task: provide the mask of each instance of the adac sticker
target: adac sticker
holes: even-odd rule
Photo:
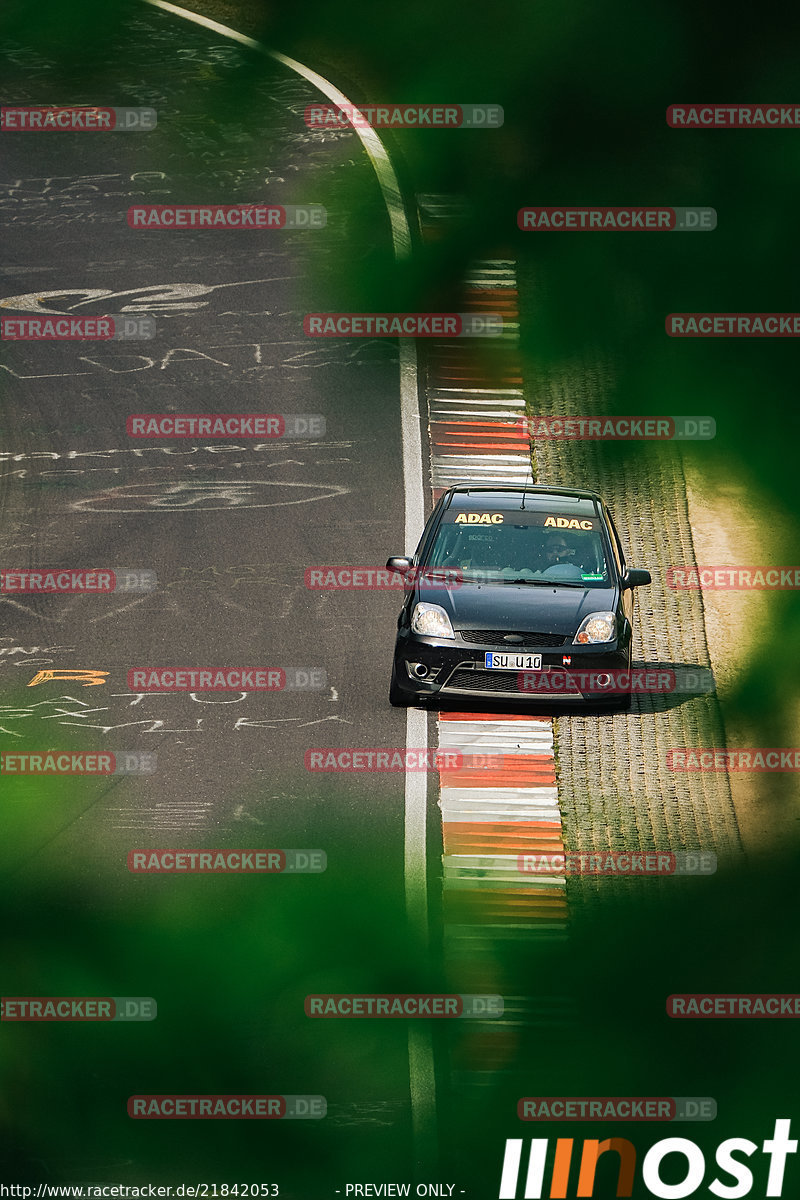
[[[471,513],[459,513],[455,519],[455,523],[474,525],[495,525],[502,524],[505,516],[501,513]]]
[[[593,520],[572,518],[557,516],[548,516],[544,522],[544,527],[563,529],[588,530],[594,529],[594,524]]]

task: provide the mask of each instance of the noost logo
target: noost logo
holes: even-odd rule
[[[628,1139],[614,1137],[603,1141],[588,1139],[583,1140],[576,1191],[568,1190],[574,1139],[557,1138],[552,1162],[549,1191],[543,1191],[550,1139],[532,1139],[523,1192],[518,1192],[524,1139],[506,1139],[499,1195],[500,1200],[540,1200],[544,1196],[566,1200],[567,1196],[586,1198],[595,1196],[595,1174],[600,1156],[611,1151],[619,1156],[616,1197],[632,1197],[637,1167],[637,1151]],[[645,1154],[641,1164],[641,1180],[649,1195],[666,1200],[676,1200],[695,1195],[706,1179],[706,1161],[702,1150],[690,1139],[671,1136],[655,1143]],[[724,1178],[716,1177],[706,1185],[708,1192],[725,1200],[737,1200],[752,1193],[754,1174],[742,1159],[750,1159],[760,1146],[746,1138],[734,1137],[724,1141],[717,1147],[715,1159],[717,1168]],[[764,1141],[760,1151],[770,1160],[764,1197],[782,1197],[787,1155],[798,1153],[798,1141],[790,1139],[790,1119],[776,1119],[773,1137]],[[666,1182],[661,1173],[674,1181]]]

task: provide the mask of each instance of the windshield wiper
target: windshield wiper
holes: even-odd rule
[[[586,585],[582,583],[558,580],[532,579],[525,577],[519,577],[502,580],[506,583],[534,586],[559,587],[564,587],[585,589]]]

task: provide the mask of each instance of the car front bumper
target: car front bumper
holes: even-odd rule
[[[395,679],[398,687],[417,699],[464,696],[504,699],[512,698],[580,704],[605,700],[618,700],[624,692],[620,690],[620,673],[628,672],[630,663],[630,637],[604,645],[579,646],[568,643],[559,649],[538,649],[534,646],[519,647],[501,643],[491,646],[467,644],[457,632],[455,640],[422,637],[400,630],[395,649]],[[486,669],[485,660],[488,651],[503,653],[542,654],[541,671],[523,671]],[[612,672],[611,681],[607,685],[602,678]],[[564,664],[564,656],[571,658],[571,664]]]

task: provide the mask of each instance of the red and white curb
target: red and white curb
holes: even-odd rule
[[[493,947],[511,940],[566,940],[568,915],[564,875],[526,874],[518,869],[519,856],[531,852],[562,854],[564,850],[553,746],[553,721],[549,717],[471,712],[440,712],[437,738],[440,748],[486,758],[486,765],[469,770],[439,771],[443,843],[443,933],[446,968],[453,978],[502,993]],[[464,311],[502,312],[507,331],[492,345],[493,369],[489,373],[468,343],[435,341],[427,354],[426,391],[431,459],[431,484],[434,501],[451,485],[470,483],[518,484],[533,481],[521,370],[518,357],[518,299],[514,262],[505,258],[475,263],[465,279]],[[525,1023],[559,1024],[568,1016],[568,1002],[506,996],[504,1018],[465,1030],[455,1064],[471,1074],[501,1069],[513,1061],[520,1029]],[[480,354],[486,356],[487,341],[482,342]]]
[[[511,260],[484,260],[473,265],[465,281],[464,311],[493,312],[503,316],[504,332],[500,338],[483,341],[480,357],[467,341],[435,341],[429,349],[427,360],[427,393],[434,501],[451,484],[473,482],[514,484],[532,482],[530,450],[521,375],[513,349],[518,339],[518,315],[515,268]],[[481,363],[485,361],[493,365],[491,375]]]
[[[566,917],[564,876],[526,877],[518,868],[518,856],[527,853],[560,853],[563,849],[553,753],[553,728],[549,718],[484,714],[441,713],[439,721],[439,747],[490,760],[489,766],[468,771],[440,769],[444,854],[445,920],[450,941],[455,937],[470,942],[487,921],[551,932],[563,930]]]

